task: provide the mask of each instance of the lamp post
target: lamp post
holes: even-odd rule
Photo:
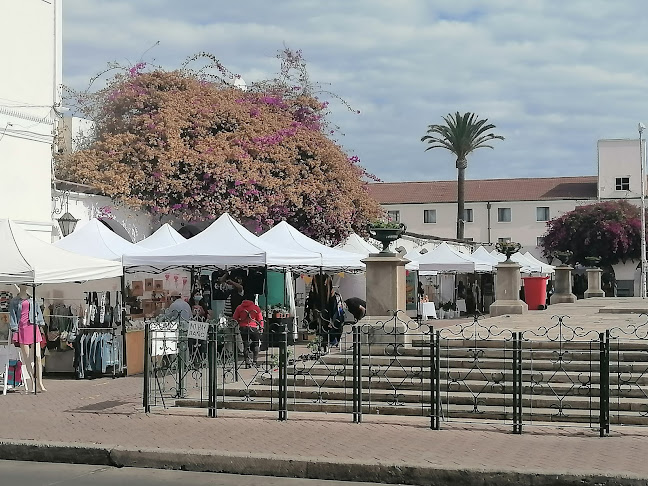
[[[642,140],[642,134],[645,129],[645,125],[638,123],[639,141],[640,165],[641,169],[640,171],[641,211],[641,253],[640,257],[641,275],[641,287],[640,291],[642,299],[646,299],[646,229],[645,206],[645,171],[644,154]]]

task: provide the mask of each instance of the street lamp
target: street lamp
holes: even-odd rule
[[[642,299],[646,299],[646,229],[645,206],[645,169],[644,154],[642,140],[642,134],[646,127],[643,123],[638,123],[639,141],[640,164],[641,170],[640,170],[641,212],[641,253],[640,257],[641,275],[641,289],[640,291]]]
[[[72,233],[75,229],[76,225],[79,220],[72,215],[68,212],[66,212],[59,218],[57,220],[61,230],[62,236],[65,237]]]

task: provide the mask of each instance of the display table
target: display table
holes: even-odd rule
[[[458,299],[456,302],[456,311],[461,313],[461,312],[465,313],[467,312],[466,307],[466,303],[465,299]]]
[[[422,319],[437,319],[437,316],[434,302],[423,302],[419,305],[421,305],[421,313]]]

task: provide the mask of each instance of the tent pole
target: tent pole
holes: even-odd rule
[[[122,338],[122,376],[126,375],[128,366],[127,359],[127,350],[126,345],[127,341],[126,336],[126,315],[125,304],[124,300],[125,296],[126,280],[124,270],[120,278],[121,296],[120,310],[121,314]]]
[[[416,303],[417,321],[420,326],[423,317],[421,313],[421,295],[420,297],[419,292],[420,276],[420,270],[416,270],[416,284],[415,295]]]
[[[264,302],[265,312],[265,319],[263,333],[261,337],[261,344],[264,344],[265,350],[265,370],[268,371],[268,353],[270,342],[270,321],[271,317],[269,312],[268,297],[269,277],[268,268],[267,264],[264,265],[265,273],[265,278],[263,290],[265,303]],[[266,348],[265,344],[269,345]]]
[[[36,307],[37,303],[36,298],[36,286],[34,282],[32,285],[32,299],[33,303],[32,310],[32,320],[34,327],[33,338],[34,336],[34,342],[33,367],[34,373],[32,377],[33,381],[34,393],[36,396],[37,392],[37,377],[38,373],[37,368],[37,363],[36,352],[40,353],[40,343],[36,343],[37,333],[37,328],[38,324],[36,321]]]

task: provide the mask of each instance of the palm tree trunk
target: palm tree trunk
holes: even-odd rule
[[[458,159],[456,164],[458,172],[457,177],[457,239],[464,239],[464,222],[465,190],[465,172],[467,165],[466,159]]]

